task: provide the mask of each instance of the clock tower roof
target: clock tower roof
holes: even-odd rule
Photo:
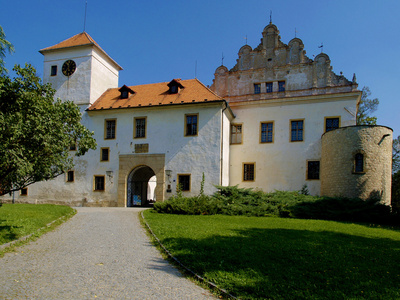
[[[44,55],[46,53],[51,51],[64,49],[69,48],[85,46],[93,46],[95,47],[105,54],[110,60],[116,64],[120,71],[123,68],[117,64],[104,50],[100,47],[88,33],[84,32],[82,32],[55,45],[41,49],[39,52]]]

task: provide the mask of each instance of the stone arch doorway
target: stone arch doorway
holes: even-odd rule
[[[149,206],[153,204],[155,200],[155,195],[154,191],[156,187],[156,178],[155,173],[150,167],[146,166],[138,166],[129,173],[127,180],[127,199],[126,206],[129,207],[140,206],[144,207]]]

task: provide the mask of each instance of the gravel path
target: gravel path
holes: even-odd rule
[[[156,299],[210,299],[214,298],[209,292],[199,287],[181,275],[178,271],[162,258],[158,251],[151,244],[139,222],[139,209],[133,208],[77,208],[78,212],[74,217],[53,231],[46,234],[36,241],[18,248],[17,253],[9,253],[0,259],[0,299]]]

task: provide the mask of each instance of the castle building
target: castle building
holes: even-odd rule
[[[351,81],[333,72],[329,56],[322,52],[313,59],[307,58],[302,40],[294,37],[287,45],[281,41],[277,27],[271,23],[263,29],[260,45],[253,49],[248,44],[240,48],[236,65],[231,70],[222,65],[216,69],[213,83],[209,89],[197,79],[184,80],[171,78],[168,82],[132,86],[118,85],[118,73],[122,69],[85,31],[54,46],[39,50],[44,56],[44,83],[51,83],[56,90],[56,97],[73,101],[81,108],[83,124],[93,132],[99,148],[75,159],[75,168],[53,180],[32,185],[19,196],[17,201],[63,203],[71,205],[104,206],[122,206],[147,205],[153,201],[162,201],[175,194],[178,187],[186,196],[199,195],[204,174],[204,190],[210,194],[216,190],[215,185],[236,185],[269,191],[278,190],[299,190],[306,185],[311,194],[318,195],[362,197],[367,198],[371,193],[378,192],[385,203],[390,203],[390,177],[391,129],[380,126],[361,129],[356,126],[356,115],[361,96],[355,77]],[[374,169],[375,162],[385,167]]]

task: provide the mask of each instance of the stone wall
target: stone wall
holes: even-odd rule
[[[322,136],[321,167],[321,194],[325,196],[333,196],[358,197],[364,199],[375,196],[381,197],[381,202],[390,205],[391,185],[392,153],[392,129],[382,126],[364,126],[352,126],[340,128],[326,133]],[[355,156],[358,152],[363,155],[363,162],[362,171],[355,169]]]

